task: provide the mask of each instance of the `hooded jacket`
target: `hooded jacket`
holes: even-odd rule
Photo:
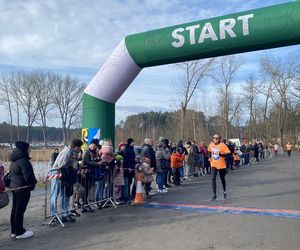
[[[179,168],[183,166],[183,162],[185,158],[185,155],[183,154],[177,153],[179,152],[174,152],[171,156],[171,168],[175,169]]]
[[[25,186],[32,186],[27,188],[16,190],[16,192],[20,192],[26,190],[33,190],[37,181],[34,174],[33,168],[29,160],[30,160],[29,154],[17,148],[12,152],[11,157],[11,163],[9,169],[9,171],[11,175],[11,188],[14,189]]]
[[[156,157],[155,152],[152,146],[148,144],[144,144],[142,148],[142,150],[140,156],[141,158],[146,157],[149,159],[150,159],[150,167],[155,169],[153,170],[156,170]]]

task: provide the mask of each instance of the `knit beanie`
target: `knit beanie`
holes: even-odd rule
[[[119,155],[117,155],[116,154],[115,159],[117,162],[119,161],[122,161],[124,159],[123,156]]]
[[[126,146],[127,145],[123,142],[122,142],[118,144],[118,147],[119,151],[122,146]]]
[[[16,149],[17,148],[23,152],[29,151],[28,150],[28,149],[30,145],[26,142],[22,141],[19,141],[15,142]]]

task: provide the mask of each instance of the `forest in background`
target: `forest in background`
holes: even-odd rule
[[[174,110],[177,106],[177,111],[169,112],[147,112],[128,116],[125,121],[121,121],[116,127],[116,142],[125,141],[129,137],[135,138],[137,144],[142,144],[145,137],[156,139],[160,136],[167,137],[173,141],[191,139],[208,142],[213,133],[220,133],[223,138],[246,138],[250,140],[264,140],[281,143],[283,146],[288,140],[295,144],[299,138],[300,128],[300,52],[292,55],[285,55],[281,57],[274,57],[268,54],[258,60],[259,70],[255,69],[247,75],[240,73],[244,63],[242,55],[234,55],[179,63],[174,66],[180,76],[173,84],[172,91],[175,97]],[[75,137],[80,137],[80,131],[82,115],[82,94],[86,84],[81,81],[70,76],[64,76],[50,72],[37,71],[8,72],[0,76],[0,105],[4,106],[7,112],[7,122],[0,124],[0,142],[12,144],[16,140],[25,140],[31,143],[43,142],[43,147],[47,149],[48,143],[57,142],[66,145]],[[209,112],[201,110],[193,109],[191,104],[205,84],[213,87],[213,98]],[[47,127],[50,119],[60,119],[60,129]],[[20,121],[26,121],[26,126],[22,126]],[[208,93],[207,99],[212,98]],[[239,87],[239,91],[235,90]]]

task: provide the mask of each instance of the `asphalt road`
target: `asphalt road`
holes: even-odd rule
[[[176,209],[121,206],[117,209],[111,208],[99,210],[92,214],[84,214],[73,224],[66,224],[66,229],[59,226],[50,227],[43,225],[43,197],[41,192],[35,191],[26,215],[25,225],[36,233],[32,239],[18,240],[10,240],[8,216],[10,207],[0,210],[0,248],[5,250],[14,249],[137,249],[241,249],[277,249],[282,250],[293,249],[300,250],[300,218],[294,218],[267,216],[199,212]],[[284,155],[277,158],[269,159],[252,166],[243,166],[227,175],[228,193],[228,200],[219,199],[213,202],[208,201],[211,195],[211,185],[210,176],[195,178],[179,187],[172,187],[169,193],[154,196],[151,202],[217,206],[290,210],[297,210],[296,213],[300,214],[300,154],[294,153],[291,160]],[[221,185],[218,177],[218,193],[221,198]]]

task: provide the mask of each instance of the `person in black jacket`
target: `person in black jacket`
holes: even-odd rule
[[[155,169],[154,170],[156,171],[156,163],[155,152],[153,148],[154,143],[152,139],[148,138],[145,138],[144,140],[144,144],[141,151],[140,158],[143,159],[145,157],[149,159],[150,159],[150,167]]]
[[[127,141],[127,145],[126,143],[124,153],[125,153],[124,162],[124,177],[125,181],[124,192],[124,202],[129,203],[130,197],[134,197],[133,196],[135,193],[134,187],[131,193],[131,184],[132,184],[135,173],[134,171],[135,169],[135,163],[136,165],[135,157],[134,146],[134,142],[133,138],[128,138]]]
[[[11,183],[10,188],[12,188],[13,201],[10,220],[11,224],[11,237],[15,237],[18,239],[22,239],[30,237],[34,235],[32,231],[27,231],[23,226],[24,214],[26,210],[28,203],[30,199],[30,193],[34,188],[37,182],[34,173],[33,168],[30,162],[29,151],[29,144],[22,141],[15,142],[16,148],[11,155],[11,162],[9,170],[11,177]]]

